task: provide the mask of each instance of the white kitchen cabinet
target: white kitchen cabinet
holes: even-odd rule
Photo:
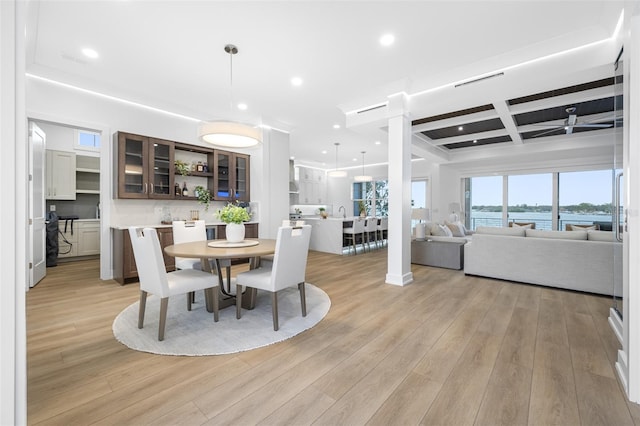
[[[78,222],[78,247],[77,256],[97,255],[100,254],[100,221],[94,221]]]
[[[299,167],[299,202],[302,204],[326,204],[326,181],[324,171],[302,167]]]
[[[73,226],[71,221],[59,220],[58,249],[58,258],[68,258],[80,256],[100,255],[100,220],[73,220]]]
[[[72,152],[46,150],[46,199],[51,200],[76,200],[76,154]]]

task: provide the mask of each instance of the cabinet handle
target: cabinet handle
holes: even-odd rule
[[[147,194],[148,192],[148,185],[146,182],[144,185],[144,194]]]
[[[154,192],[154,185],[152,182],[150,185],[151,190],[150,193],[153,194]]]

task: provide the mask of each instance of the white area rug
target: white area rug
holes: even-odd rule
[[[187,311],[186,296],[172,297],[169,302],[164,341],[157,341],[160,298],[151,295],[147,298],[144,328],[138,330],[137,323],[139,302],[134,303],[123,310],[115,319],[113,325],[113,333],[117,340],[132,349],[156,354],[192,356],[229,354],[265,346],[288,339],[312,327],[322,320],[329,311],[331,303],[327,294],[317,287],[307,283],[306,287],[307,317],[302,317],[298,288],[289,288],[278,293],[279,331],[273,331],[271,303],[271,294],[259,290],[255,310],[243,310],[242,318],[237,321],[235,305],[220,310],[219,322],[214,323],[213,314],[206,311],[203,291],[196,292],[196,303],[192,307],[192,311]]]

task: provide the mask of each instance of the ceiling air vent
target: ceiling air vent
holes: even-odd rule
[[[382,108],[386,107],[386,103],[381,104],[357,111],[356,113],[359,114]]]
[[[504,76],[504,72],[500,72],[494,74],[482,77],[472,80],[467,81],[457,84],[454,86],[455,88],[470,84],[475,83],[489,79],[500,76]]]

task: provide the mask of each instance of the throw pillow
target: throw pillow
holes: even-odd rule
[[[566,227],[568,231],[580,231],[597,230],[597,229],[596,225],[575,225],[567,224]]]
[[[445,234],[442,236],[452,237],[453,235],[452,231],[450,230],[448,226],[444,225],[439,225],[439,227],[442,231]]]
[[[512,227],[516,228],[531,229],[532,229],[533,225],[531,224],[527,224],[521,225],[517,223],[513,222],[512,223]]]
[[[465,235],[465,230],[464,225],[460,222],[458,221],[453,223],[445,221],[445,225],[451,230],[452,234],[452,236],[457,237],[464,237]]]

